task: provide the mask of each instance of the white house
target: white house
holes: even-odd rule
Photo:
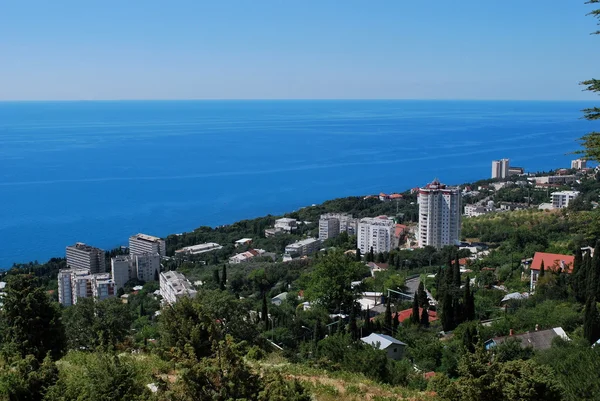
[[[287,297],[288,293],[286,292],[279,294],[274,297],[271,299],[271,303],[277,306],[280,306]]]
[[[406,344],[390,336],[382,334],[373,333],[368,336],[361,338],[361,342],[362,341],[378,349],[386,352],[388,357],[392,359],[397,360],[401,359],[404,355]]]

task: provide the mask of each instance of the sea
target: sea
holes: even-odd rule
[[[493,159],[509,158],[511,165],[523,167],[527,172],[569,167],[579,137],[591,129],[590,123],[582,119],[580,110],[590,106],[589,102],[511,101],[390,101],[284,100],[280,101],[84,101],[62,102],[0,102],[0,268],[8,268],[15,262],[42,261],[65,254],[65,246],[81,241],[107,250],[127,243],[129,236],[139,232],[160,236],[190,231],[199,226],[215,226],[269,214],[277,215],[337,197],[400,191],[428,183],[436,177],[446,184],[458,184],[489,177]]]

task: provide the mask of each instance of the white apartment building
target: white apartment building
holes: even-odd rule
[[[295,231],[297,228],[297,220],[292,218],[282,218],[275,220],[275,222],[274,229],[280,229],[289,233],[290,232]]]
[[[492,170],[491,177],[492,179],[499,178],[505,178],[509,176],[509,172],[510,164],[509,159],[503,159],[499,160],[496,160],[492,161]]]
[[[186,279],[184,275],[176,271],[169,271],[160,273],[160,294],[165,302],[172,305],[177,302],[178,299],[185,297],[194,297],[197,293],[197,291],[193,289],[192,284]]]
[[[577,178],[575,175],[557,175],[553,176],[548,176],[534,177],[536,184],[567,184],[575,182]]]
[[[79,242],[74,245],[66,247],[66,252],[67,266],[71,269],[89,269],[91,274],[104,273],[106,270],[106,263],[105,252],[101,249],[90,246],[83,243]]]
[[[125,283],[132,279],[137,279],[144,282],[155,281],[160,271],[160,262],[161,258],[158,253],[143,253],[145,254],[125,255],[119,255],[111,259],[111,273],[117,289],[124,287]]]
[[[316,252],[320,249],[321,241],[315,238],[309,238],[302,240],[286,246],[285,251],[286,254],[291,255],[304,256],[312,254]]]
[[[488,213],[489,211],[486,207],[475,205],[465,205],[464,211],[464,215],[467,217],[475,217],[483,215]]]
[[[355,235],[357,230],[357,219],[354,219],[351,215],[340,213],[328,213],[320,216],[319,225],[319,239],[323,241],[329,238],[333,238],[337,236],[342,232],[346,232],[350,235]]]
[[[110,297],[114,296],[116,292],[115,282],[111,278],[110,274],[106,273],[90,274],[90,269],[64,269],[59,271],[58,278],[58,290],[59,302],[64,306],[70,306],[76,304],[79,298],[85,298],[94,297],[99,300],[103,300]]]
[[[257,256],[263,255],[266,251],[261,249],[249,249],[249,250],[245,252],[239,253],[229,258],[229,263],[232,264],[237,264],[249,261],[251,259]]]
[[[141,234],[134,235],[129,238],[129,251],[131,255],[141,254],[145,254],[149,253],[152,254],[156,253],[163,257],[166,256],[166,245],[165,240],[161,239],[161,238],[139,233]]]
[[[587,160],[583,159],[577,159],[571,161],[571,169],[578,169],[576,170],[586,169],[587,167]]]
[[[364,218],[359,221],[358,226],[358,247],[363,255],[371,251],[371,247],[376,255],[378,253],[389,252],[392,248],[393,240],[393,236],[395,233],[395,225],[394,221],[386,216],[381,216],[373,218]]]
[[[205,243],[203,244],[194,245],[190,246],[187,246],[181,249],[175,251],[175,253],[181,255],[181,254],[194,255],[200,254],[212,251],[217,250],[224,248],[222,246],[216,243]]]
[[[418,243],[420,247],[428,246],[432,246],[438,249],[447,245],[454,245],[460,241],[461,223],[461,196],[460,189],[456,187],[449,187],[440,183],[437,179],[419,190],[418,200],[419,208]]]
[[[569,206],[569,204],[581,193],[578,191],[562,191],[558,192],[551,193],[552,201],[552,207],[556,209],[559,208],[565,208]]]

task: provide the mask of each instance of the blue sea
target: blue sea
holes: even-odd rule
[[[580,109],[590,106],[584,102],[402,101],[125,101],[105,102],[87,101],[83,102],[0,102],[0,268],[10,267],[13,262],[44,261],[53,256],[63,256],[65,246],[79,241],[107,249],[126,244],[129,235],[140,232],[161,236],[188,231],[202,225],[214,226],[268,214],[279,214],[336,197],[405,190],[437,178],[450,185],[490,177],[491,159],[510,158],[512,164],[533,171],[569,166],[570,152],[578,148],[575,140],[591,128],[581,117]]]

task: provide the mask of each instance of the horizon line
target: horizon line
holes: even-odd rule
[[[215,102],[257,102],[280,101],[288,101],[292,102],[299,101],[378,101],[436,101],[443,102],[447,101],[458,102],[587,102],[587,99],[494,99],[488,98],[484,99],[456,98],[457,99],[449,98],[183,98],[179,99],[175,98],[151,98],[147,99],[141,98],[125,98],[121,99],[0,99],[0,103],[30,103],[71,102],[194,102],[198,101]]]

